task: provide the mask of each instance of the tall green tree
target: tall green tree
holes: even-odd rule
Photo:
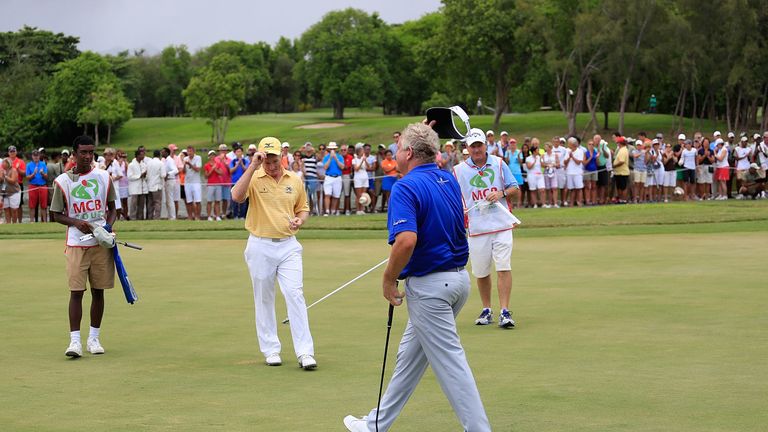
[[[299,89],[295,77],[295,70],[298,59],[298,53],[295,46],[288,38],[281,37],[272,51],[271,62],[271,75],[272,79],[271,94],[273,100],[271,105],[277,112],[289,112],[295,109]]]
[[[310,95],[331,105],[336,119],[343,119],[345,107],[356,104],[371,105],[381,102],[384,95],[383,84],[390,79],[386,50],[392,43],[391,34],[387,31],[387,26],[376,13],[370,15],[363,11],[350,8],[328,13],[301,36],[299,44],[302,55],[301,77],[305,82]]]
[[[196,54],[193,63],[199,67],[212,64],[214,58],[222,54],[227,54],[237,59],[244,73],[245,83],[245,99],[240,109],[248,113],[256,113],[265,111],[268,107],[270,98],[270,88],[272,84],[272,78],[270,73],[269,60],[272,48],[267,44],[262,42],[251,44],[240,41],[220,41],[202,50]]]
[[[96,88],[90,95],[87,103],[78,113],[77,122],[84,125],[91,124],[94,126],[94,132],[96,144],[99,145],[99,128],[103,123],[107,128],[107,144],[111,144],[111,132],[114,127],[125,122],[131,118],[132,114],[132,104],[125,96],[118,83],[113,80],[105,79]]]
[[[44,108],[44,95],[56,66],[60,62],[75,58],[80,53],[77,49],[78,38],[25,26],[17,32],[0,32],[0,140],[5,144],[12,144],[22,148],[45,143],[46,136],[55,141],[56,137],[47,133],[51,128],[46,126],[42,113]]]
[[[100,84],[107,82],[119,87],[119,80],[112,70],[112,65],[106,58],[91,52],[85,52],[76,58],[59,64],[46,91],[44,114],[45,118],[51,127],[68,134],[74,133],[72,126],[78,125],[78,118],[82,109],[89,104],[91,95],[95,92]]]
[[[197,118],[205,118],[212,128],[211,140],[213,144],[224,143],[230,119],[235,118],[244,105],[246,92],[246,84],[247,80],[244,67],[237,58],[229,54],[223,53],[213,58],[208,66],[201,68],[191,80],[187,88],[183,91],[186,107],[190,114]]]
[[[162,78],[162,82],[156,91],[157,98],[164,105],[163,110],[165,115],[178,116],[184,112],[184,99],[181,92],[188,86],[191,75],[191,63],[192,57],[184,44],[179,46],[168,46],[160,53],[159,60],[160,73]]]
[[[511,89],[522,82],[533,57],[534,41],[536,37],[536,27],[530,25],[532,8],[521,8],[517,0],[443,0],[443,12],[445,16],[444,36],[445,46],[450,48],[452,52],[451,58],[457,61],[456,66],[462,71],[451,75],[456,85],[468,89],[476,89],[478,84],[493,88],[495,103],[494,129],[498,128],[500,117],[508,107]]]

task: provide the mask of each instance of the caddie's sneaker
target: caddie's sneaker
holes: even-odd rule
[[[80,342],[78,341],[71,341],[69,346],[65,352],[65,355],[69,357],[77,358],[82,356],[82,347]]]
[[[313,356],[308,354],[304,354],[306,355],[301,355],[298,359],[299,366],[305,370],[313,370],[317,368],[317,363]]]
[[[268,366],[279,366],[283,363],[282,362],[280,355],[278,353],[274,353],[267,356],[265,361]]]
[[[511,317],[511,313],[507,310],[502,310],[502,311],[499,316],[499,327],[504,328],[514,328],[515,326],[515,322]]]
[[[487,308],[484,308],[479,316],[475,321],[476,326],[477,325],[487,325],[492,323],[493,322],[492,313],[491,309]]]
[[[96,355],[100,354],[104,354],[105,351],[98,339],[93,338],[89,338],[86,345],[87,347],[88,352],[89,352]]]
[[[370,432],[367,426],[367,420],[357,418],[351,415],[347,415],[343,420],[344,425],[349,431],[354,432]]]

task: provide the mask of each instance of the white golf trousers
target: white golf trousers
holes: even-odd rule
[[[438,272],[419,277],[406,278],[405,292],[408,311],[410,316],[399,347],[394,372],[381,401],[378,430],[382,432],[389,430],[415,389],[427,368],[431,366],[440,385],[465,431],[474,432],[489,432],[491,428],[472,373],[456,330],[455,316],[459,313],[469,296],[470,284],[468,273],[463,269],[459,271]],[[368,429],[375,431],[376,408],[366,416]]]
[[[291,237],[277,241],[257,237],[250,235],[244,254],[252,282],[254,295],[256,328],[260,349],[264,356],[281,352],[281,345],[277,333],[277,324],[275,310],[275,282],[276,278],[285,299],[295,353],[297,357],[306,354],[314,355],[313,341],[310,331],[303,289],[302,247],[295,237]]]

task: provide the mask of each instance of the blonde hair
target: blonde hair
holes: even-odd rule
[[[414,157],[419,160],[426,163],[430,163],[434,162],[440,147],[440,143],[437,133],[427,125],[420,123],[414,123],[408,125],[401,133],[400,141],[401,147],[405,150],[409,148],[413,149]]]

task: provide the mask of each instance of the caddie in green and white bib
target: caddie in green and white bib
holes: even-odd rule
[[[498,277],[497,282],[501,312],[499,316],[499,326],[503,328],[513,328],[515,323],[509,310],[511,287],[511,254],[513,243],[512,231],[516,219],[511,215],[507,198],[519,194],[519,187],[507,164],[501,158],[488,154],[485,134],[479,129],[473,127],[465,139],[470,157],[454,167],[454,173],[461,188],[462,196],[467,216],[468,240],[472,273],[476,277],[483,307],[481,314],[474,322],[479,326],[493,323],[491,304],[491,262],[495,265]]]
[[[109,232],[116,219],[116,193],[108,172],[93,167],[95,145],[90,137],[80,136],[72,143],[77,165],[71,170],[61,174],[54,181],[54,190],[50,209],[54,221],[67,226],[67,235],[65,252],[70,293],[69,306],[70,344],[65,353],[68,357],[78,358],[83,354],[80,335],[80,324],[82,316],[82,301],[87,281],[90,286],[92,296],[91,323],[87,346],[88,351],[93,354],[104,354],[104,349],[100,343],[99,337],[104,308],[104,290],[114,288],[115,268],[112,249],[100,246],[94,236],[83,237],[92,233],[91,226],[106,227]]]

